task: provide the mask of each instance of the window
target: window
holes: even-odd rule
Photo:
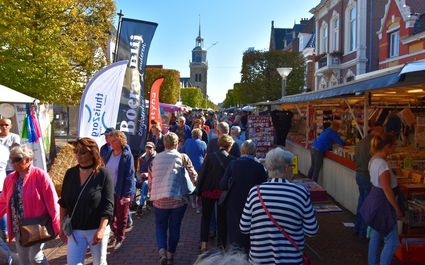
[[[320,32],[321,32],[320,37],[320,53],[327,53],[328,51],[328,27],[327,23],[323,23]]]
[[[399,51],[400,35],[398,30],[390,33],[389,34],[389,57],[395,57],[399,56]]]
[[[200,73],[198,77],[200,83],[201,81],[202,83],[202,75]]]
[[[350,11],[349,14],[349,51],[353,51],[355,50],[357,45],[356,40],[357,35],[356,24],[356,8],[357,7],[353,6]]]
[[[331,51],[338,51],[339,49],[339,17],[337,16],[335,17],[334,17],[331,23],[332,27],[331,31]]]

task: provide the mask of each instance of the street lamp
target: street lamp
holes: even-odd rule
[[[286,96],[286,80],[287,76],[291,73],[292,69],[293,68],[282,67],[284,68],[278,68],[276,69],[282,78],[282,98]]]

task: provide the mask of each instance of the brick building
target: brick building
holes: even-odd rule
[[[315,16],[316,29],[315,84],[316,90],[323,89],[352,81],[357,75],[376,70],[378,69],[378,37],[376,34],[380,25],[380,19],[383,15],[384,11],[385,1],[349,0],[322,0],[319,4],[309,11]]]
[[[384,10],[385,12],[381,20],[380,27],[377,33],[379,41],[379,68],[385,68],[406,63],[425,59],[425,0],[387,0]]]

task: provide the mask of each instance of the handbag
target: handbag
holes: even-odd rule
[[[88,178],[79,194],[79,195],[72,211],[71,216],[66,216],[61,225],[62,230],[66,236],[70,236],[73,235],[73,231],[71,221],[72,223],[72,218],[75,212],[75,210],[80,199],[82,194],[94,173],[93,171]]]
[[[27,218],[20,221],[19,228],[19,236],[20,234],[19,241],[20,245],[24,247],[29,247],[34,245],[38,243],[42,243],[50,240],[55,238],[56,236],[53,230],[52,223],[50,216],[46,215],[41,217]]]
[[[195,190],[195,187],[192,182],[190,178],[189,173],[186,168],[187,164],[185,160],[185,158],[183,154],[181,157],[183,164],[178,170],[178,179],[180,186],[180,196],[188,196],[192,194]]]
[[[290,243],[302,254],[303,262],[304,265],[310,265],[312,264],[311,261],[307,255],[299,249],[299,247],[296,243],[284,230],[277,222],[273,217],[267,208],[261,195],[260,192],[259,186],[256,186],[257,193],[262,207],[272,222],[279,230]]]
[[[225,203],[227,196],[232,186],[233,182],[233,180],[231,176],[230,176],[227,183],[227,190],[223,190],[218,200],[218,205],[221,205]],[[222,161],[219,157],[217,153],[214,153],[214,154],[219,162],[220,166],[225,170],[226,170],[226,167],[225,167],[223,162]]]

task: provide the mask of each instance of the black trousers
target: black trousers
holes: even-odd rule
[[[201,228],[201,242],[208,242],[209,227],[211,220],[213,210],[214,211],[218,201],[217,199],[211,199],[202,197],[202,205]],[[217,208],[217,216],[216,214],[217,219],[218,239],[218,245],[225,247],[226,243],[227,232],[226,225],[226,209],[222,206],[218,205]]]

